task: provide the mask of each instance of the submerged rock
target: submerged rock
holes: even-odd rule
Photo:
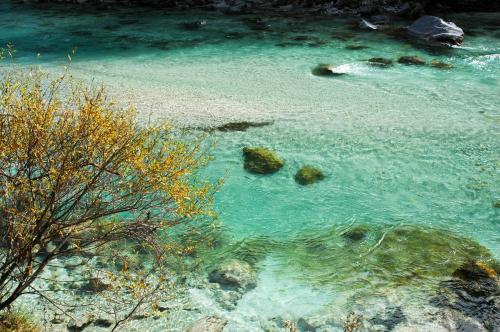
[[[438,17],[432,16],[423,16],[414,22],[408,29],[408,33],[412,36],[425,40],[454,45],[459,45],[463,42],[464,36],[464,31],[452,22],[447,22]]]
[[[368,46],[362,45],[347,45],[345,48],[349,50],[361,50],[369,48]]]
[[[312,74],[316,76],[337,76],[344,75],[347,73],[340,71],[338,71],[333,65],[329,64],[320,64],[312,70]]]
[[[197,30],[206,26],[207,26],[207,21],[205,20],[201,20],[199,21],[190,22],[184,23],[183,22],[182,27],[187,30]]]
[[[218,316],[215,315],[202,318],[190,325],[186,330],[186,332],[222,332],[225,326],[227,325],[228,321]]]
[[[393,61],[393,60],[385,58],[380,57],[376,57],[374,58],[370,58],[368,61],[369,64],[376,66],[384,67],[392,65]]]
[[[256,275],[251,265],[243,261],[235,259],[229,259],[220,264],[209,274],[209,282],[217,283],[223,286],[231,288],[243,289],[244,290],[254,288],[257,282]]]
[[[363,240],[366,236],[368,232],[368,228],[365,226],[356,226],[352,228],[343,233],[342,235],[345,239],[350,241],[353,242],[357,242]]]
[[[433,60],[431,63],[431,66],[436,68],[443,69],[449,69],[453,68],[453,65],[443,62],[437,60]]]
[[[349,232],[339,233],[336,227],[319,231],[305,232],[277,250],[285,250],[287,259],[286,264],[290,266],[296,264],[301,271],[307,271],[307,275],[301,276],[309,282],[321,284],[327,284],[341,282],[348,277],[352,285],[366,286],[367,281],[372,282],[378,287],[382,284],[387,285],[404,285],[432,278],[441,278],[449,276],[466,261],[471,260],[483,261],[489,264],[493,261],[491,254],[487,249],[474,241],[454,234],[448,231],[412,226],[382,227],[374,225],[370,226],[362,225],[368,229],[354,228]],[[353,243],[357,246],[342,245],[346,240]],[[360,255],[363,250],[370,254]]]
[[[425,60],[422,59],[416,56],[403,56],[398,59],[398,61],[399,63],[409,65],[424,65],[426,64]]]
[[[222,125],[218,127],[217,126],[217,130],[224,132],[237,131],[245,131],[250,128],[253,127],[261,127],[265,126],[270,125],[273,123],[271,122],[251,122],[243,121],[241,122],[233,122]]]
[[[315,167],[311,166],[303,166],[295,175],[295,181],[301,185],[307,185],[315,183],[320,181],[324,179],[326,177],[325,176],[321,170]]]
[[[260,147],[251,148],[246,146],[243,150],[244,160],[244,168],[248,171],[252,173],[261,174],[271,174],[276,172],[284,166],[284,161],[274,152],[270,150]]]
[[[438,295],[431,299],[430,303],[451,313],[455,313],[467,317],[481,326],[469,330],[477,330],[496,331],[500,324],[500,285],[498,279],[497,271],[492,267],[481,261],[469,261],[455,270],[453,274],[453,279],[442,282],[443,288]]]
[[[497,272],[491,267],[482,262],[474,261],[473,262],[469,262],[461,266],[461,267],[454,271],[453,276],[467,281],[488,278],[488,279],[497,280],[498,276]]]

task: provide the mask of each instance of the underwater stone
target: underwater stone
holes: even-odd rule
[[[362,45],[347,45],[345,48],[349,50],[361,50],[369,48],[368,46]]]
[[[244,168],[249,172],[259,174],[270,174],[276,172],[283,167],[284,161],[274,152],[270,150],[260,147],[251,148],[246,146],[243,150],[244,159]]]
[[[256,275],[251,265],[246,262],[235,259],[230,259],[223,262],[210,273],[209,277],[209,281],[215,283],[231,288],[250,289],[255,287],[257,282]]]
[[[431,63],[431,66],[436,68],[443,69],[449,69],[453,68],[453,65],[443,62],[437,60],[433,60]]]
[[[182,24],[182,27],[187,30],[196,30],[204,27],[207,26],[207,21],[205,20],[199,20],[201,21],[197,21],[185,23]]]
[[[357,226],[348,230],[342,234],[344,238],[353,242],[357,242],[363,240],[366,236],[368,232],[368,228],[365,226]]]
[[[416,56],[403,56],[398,59],[398,61],[399,63],[409,65],[425,65],[426,62],[422,59]]]
[[[325,176],[321,170],[312,166],[304,166],[296,173],[295,177],[295,181],[301,185],[307,185],[315,183],[320,181],[324,179],[326,177]]]
[[[373,57],[375,58],[371,58],[367,61],[372,65],[385,67],[390,65],[394,62],[390,59],[388,59],[380,57]]]
[[[500,199],[498,200],[497,201],[493,203],[493,207],[496,208],[500,208]]]
[[[214,315],[212,316],[204,317],[195,322],[186,329],[186,332],[222,332],[224,328],[227,324],[227,320],[223,319],[218,316]]]
[[[465,281],[470,281],[484,279],[488,279],[497,280],[498,278],[497,272],[486,264],[478,261],[473,261],[475,262],[470,262],[466,263],[456,270],[454,271],[453,276],[457,278],[461,279]]]
[[[330,64],[320,64],[314,68],[312,72],[313,75],[318,76],[337,76],[344,75],[347,73],[336,71],[336,70],[334,66]]]
[[[222,125],[218,127],[217,126],[217,130],[224,132],[237,131],[245,131],[250,128],[253,127],[261,127],[265,126],[270,125],[273,123],[271,122],[251,122],[243,121],[241,122],[233,122]]]

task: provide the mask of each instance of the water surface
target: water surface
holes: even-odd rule
[[[260,22],[256,16],[226,16],[213,12],[176,12],[160,10],[128,9],[95,12],[67,7],[24,7],[3,3],[0,7],[0,43],[12,42],[17,49],[16,62],[23,64],[39,64],[49,70],[61,70],[71,49],[77,49],[71,65],[76,76],[103,81],[120,102],[134,101],[143,117],[166,118],[183,127],[207,127],[233,121],[272,121],[271,125],[240,132],[214,132],[218,142],[206,174],[212,178],[225,177],[225,184],[216,198],[228,243],[224,255],[249,255],[262,247],[254,261],[260,277],[257,288],[245,295],[231,313],[233,330],[256,328],[260,321],[280,315],[296,319],[325,309],[345,313],[358,306],[370,307],[368,298],[391,298],[390,292],[432,288],[452,270],[453,265],[471,255],[500,259],[500,209],[493,207],[500,198],[500,32],[497,14],[465,14],[449,16],[467,32],[464,45],[455,49],[426,48],[394,34],[358,31],[355,20],[335,18],[300,19],[269,17]],[[246,146],[263,146],[276,150],[285,160],[285,168],[272,176],[254,176],[243,170],[241,149]],[[366,64],[370,57],[397,58],[404,55],[417,55],[429,62],[436,59],[453,65],[452,70],[397,64],[384,69]],[[295,172],[306,163],[319,167],[328,175],[324,181],[304,188],[293,181]],[[313,76],[310,70],[320,63],[330,63],[348,72],[343,77],[327,78]],[[368,227],[368,235],[359,243],[350,243],[341,234],[358,226]],[[414,295],[391,300],[410,309],[428,298]],[[198,20],[207,20],[207,26],[195,30],[184,24]]]

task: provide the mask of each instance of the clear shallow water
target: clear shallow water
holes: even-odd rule
[[[261,247],[258,263],[260,278],[257,288],[245,295],[231,315],[235,321],[283,315],[297,318],[323,308],[350,310],[359,298],[365,296],[383,297],[393,284],[404,286],[414,278],[424,289],[449,273],[450,267],[438,273],[440,262],[468,255],[474,246],[449,234],[431,231],[439,229],[476,241],[500,260],[500,209],[492,207],[500,198],[500,41],[499,14],[456,15],[452,19],[467,32],[463,47],[443,52],[422,48],[408,41],[383,33],[359,32],[351,20],[266,18],[272,30],[263,31],[245,16],[225,16],[209,12],[192,13],[137,10],[89,12],[61,7],[58,11],[1,4],[0,10],[0,43],[12,42],[18,51],[16,57],[20,64],[40,64],[48,70],[60,70],[70,49],[78,48],[71,67],[77,76],[104,82],[120,102],[134,100],[144,116],[166,118],[182,126],[209,126],[236,120],[257,120],[274,121],[272,125],[241,132],[215,133],[218,143],[214,153],[215,159],[206,172],[212,178],[225,177],[225,185],[217,198],[225,231],[231,242],[257,240],[243,256]],[[275,149],[285,160],[285,168],[271,176],[257,176],[246,173],[242,165],[241,148],[257,145]],[[385,69],[369,66],[365,60],[377,56],[395,59],[403,55],[418,55],[428,61],[435,59],[454,65],[452,70],[398,65]],[[328,178],[317,184],[303,188],[294,182],[293,175],[303,164],[312,164],[324,170]],[[317,63],[330,63],[344,68],[348,74],[337,78],[322,78],[311,75],[311,70]],[[351,245],[342,238],[342,231],[363,224],[371,231],[361,244]],[[207,18],[208,26],[199,30],[185,29],[181,24]],[[409,233],[396,233],[401,225],[411,225]],[[410,306],[423,299],[413,295],[405,305]],[[239,245],[221,251],[232,256]],[[367,46],[361,50],[348,49],[349,44]]]

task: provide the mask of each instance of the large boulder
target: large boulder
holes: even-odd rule
[[[408,33],[412,36],[425,40],[454,45],[459,45],[463,42],[464,36],[463,30],[452,22],[447,22],[438,17],[432,16],[423,16],[414,22],[408,29]]]
[[[231,289],[243,289],[243,290],[255,288],[257,281],[255,272],[251,266],[251,265],[243,261],[235,259],[230,259],[225,261],[224,261],[211,272],[209,276],[209,281]]]
[[[283,167],[284,161],[274,152],[265,148],[257,147],[254,148],[246,147],[243,149],[244,161],[244,168],[248,171],[252,173],[263,174],[270,174],[276,172]]]

